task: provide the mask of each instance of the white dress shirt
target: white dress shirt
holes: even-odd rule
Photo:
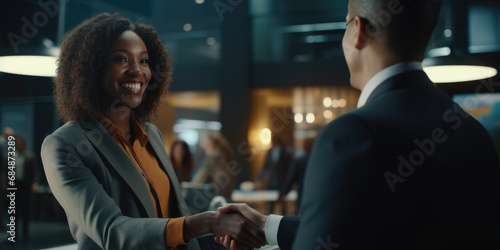
[[[265,234],[266,240],[269,245],[278,245],[278,240],[277,238],[279,226],[280,222],[283,217],[284,216],[271,214],[268,217],[267,221],[266,219],[265,230]]]
[[[362,91],[358,101],[357,107],[360,108],[364,106],[369,97],[376,88],[383,82],[393,76],[410,71],[423,70],[421,63],[417,61],[412,61],[410,62],[404,62],[392,65],[382,70],[373,76],[367,83]],[[265,225],[265,231],[266,241],[271,245],[278,245],[278,241],[277,237],[278,233],[279,225],[283,216],[271,214],[268,218]]]
[[[417,61],[412,61],[410,62],[402,62],[388,67],[382,70],[373,76],[367,83],[362,91],[358,101],[357,108],[363,107],[371,94],[381,83],[393,76],[410,71],[420,70],[421,72],[423,69],[421,63]]]

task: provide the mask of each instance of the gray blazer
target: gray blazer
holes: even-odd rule
[[[44,168],[49,185],[55,197],[64,209],[67,216],[71,232],[78,245],[78,249],[165,249],[167,218],[156,218],[155,209],[147,185],[126,154],[115,141],[105,128],[98,121],[93,120],[80,123],[76,122],[68,122],[46,138],[42,144],[41,155]],[[172,217],[188,215],[189,211],[183,199],[180,187],[166,152],[162,136],[158,129],[152,124],[146,123],[143,128],[149,137],[149,145],[156,154],[160,166],[167,175],[171,181],[171,198],[170,213]],[[188,246],[181,246],[181,249],[199,249],[198,241],[194,239],[189,242]]]

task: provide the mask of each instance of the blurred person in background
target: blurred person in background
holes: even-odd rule
[[[2,135],[0,138],[0,149],[2,153],[2,157],[6,158],[7,152],[8,142],[8,138],[15,135],[15,133],[13,129],[9,127],[7,127],[2,130]],[[3,166],[4,165],[7,164],[2,162]]]
[[[265,161],[256,181],[255,189],[280,190],[284,183],[290,163],[292,159],[292,155],[289,149],[282,139],[282,138],[277,135],[273,132],[271,139],[271,148],[267,151]]]
[[[193,183],[210,183],[213,187],[215,195],[220,195],[230,200],[232,191],[236,188],[236,173],[234,169],[236,163],[234,160],[234,153],[227,140],[220,134],[214,133],[207,137],[204,145],[205,157],[199,169],[196,173],[192,180]]]
[[[55,85],[55,99],[59,114],[65,124],[44,139],[41,152],[43,166],[52,192],[65,211],[72,234],[80,249],[219,249],[211,236],[203,242],[199,237],[207,234],[226,235],[241,239],[246,248],[261,247],[264,243],[262,230],[237,213],[229,215],[212,212],[190,215],[166,150],[162,135],[157,127],[150,122],[166,94],[172,73],[170,57],[155,29],[151,26],[140,23],[134,23],[118,14],[102,13],[81,23],[68,33],[63,40],[58,62],[57,76],[53,78]]]
[[[2,188],[2,190],[5,190],[6,186],[7,176],[7,168],[6,170],[8,159],[7,153],[8,151],[8,139],[11,135],[13,138],[15,133],[12,128],[8,127],[7,127],[2,130],[2,136],[0,136],[0,161],[1,159],[0,166],[1,170],[0,175],[0,184]]]
[[[6,155],[7,150],[6,152],[8,145],[7,147],[8,137],[10,136],[14,136],[15,133],[13,129],[9,127],[7,127],[2,130],[2,135],[0,138],[0,147],[2,151]]]
[[[297,184],[297,199],[296,203],[297,207],[297,211],[299,214],[299,207],[302,195],[303,185],[303,180],[305,175],[306,169],[313,143],[315,138],[309,137],[304,139],[303,144],[303,148],[305,153],[301,156],[293,160],[292,164],[289,168],[284,184],[281,189],[278,202],[283,202],[286,196],[291,189],[294,184]]]
[[[189,182],[191,178],[191,174],[194,168],[194,164],[193,157],[191,153],[188,145],[185,141],[181,140],[175,140],[171,146],[170,153],[170,159],[175,172],[177,176],[179,182]]]
[[[2,136],[0,136],[0,193],[0,207],[2,207],[2,211],[0,213],[0,229],[3,229],[5,226],[3,222],[4,216],[7,216],[7,208],[6,210],[7,204],[4,198],[6,194],[5,192],[7,187],[7,174],[8,170],[7,168],[8,158],[7,154],[8,150],[8,140],[9,136],[14,136],[14,130],[9,127],[5,127],[2,131]]]
[[[23,231],[22,238],[26,240],[29,238],[29,227],[32,197],[32,195],[36,190],[37,185],[36,182],[36,165],[33,152],[27,151],[27,146],[26,137],[19,135],[14,138],[16,138],[16,146],[17,154],[15,158],[16,160],[16,177],[15,184],[17,188],[16,203],[16,211],[17,217],[22,224],[18,222],[22,227]]]

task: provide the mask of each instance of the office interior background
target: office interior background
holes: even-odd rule
[[[345,30],[348,0],[140,0],[17,0],[3,2],[0,11],[0,56],[25,55],[57,56],[58,48],[65,33],[86,19],[102,12],[118,13],[133,20],[140,20],[155,27],[172,58],[174,72],[168,95],[154,123],[162,132],[167,150],[175,139],[185,139],[195,157],[195,167],[199,166],[202,157],[204,138],[212,132],[219,132],[227,138],[234,152],[239,168],[238,183],[255,180],[263,164],[266,152],[270,147],[271,134],[279,135],[298,157],[303,153],[302,144],[305,138],[316,136],[324,125],[356,107],[360,91],[351,87],[349,73],[341,47],[343,34]],[[424,66],[466,65],[487,67],[486,75],[479,75],[478,79],[468,78],[460,79],[458,74],[436,76],[435,84],[475,117],[480,120],[499,144],[500,136],[500,60],[500,2],[493,0],[444,0],[440,19],[427,49]],[[39,152],[43,139],[61,125],[54,103],[52,77],[0,72],[0,128],[11,127],[15,133],[26,137],[28,149],[36,155],[38,187],[31,210],[32,218],[30,238],[10,246],[5,240],[5,230],[0,231],[0,246],[9,246],[15,249],[42,249],[73,243],[65,222],[64,213],[52,196],[45,180]],[[44,66],[40,64],[24,64],[28,73]],[[476,76],[480,72],[474,69],[464,77]],[[7,64],[0,59],[0,71]]]

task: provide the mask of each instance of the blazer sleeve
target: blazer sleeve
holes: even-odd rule
[[[58,135],[49,135],[44,141],[41,150],[42,161],[48,182],[54,195],[65,211],[70,225],[78,225],[78,227],[72,227],[72,232],[75,238],[82,234],[86,235],[103,249],[166,249],[166,225],[169,219],[147,218],[132,218],[123,215],[120,209],[114,201],[106,192],[89,167],[84,164],[85,154],[80,154],[74,145]],[[91,145],[79,145],[88,141],[82,139],[78,145],[82,147],[91,147]]]
[[[368,123],[358,116],[354,115],[345,115],[327,126],[320,134],[315,141],[306,170],[302,202],[300,207],[301,215],[300,224],[297,231],[293,247],[294,250],[312,249],[340,249],[344,246],[348,246],[350,240],[355,239],[359,242],[368,241],[372,235],[377,235],[377,223],[373,223],[377,217],[377,208],[367,207],[366,204],[374,204],[368,200],[378,199],[374,196],[374,190],[379,187],[380,175],[378,171],[383,157],[382,147],[377,140]],[[358,221],[366,222],[366,228],[352,228]]]
[[[280,250],[289,250],[292,248],[292,244],[296,236],[296,233],[299,226],[300,221],[300,217],[285,216],[281,220],[279,225],[277,239],[278,239],[278,243]]]

